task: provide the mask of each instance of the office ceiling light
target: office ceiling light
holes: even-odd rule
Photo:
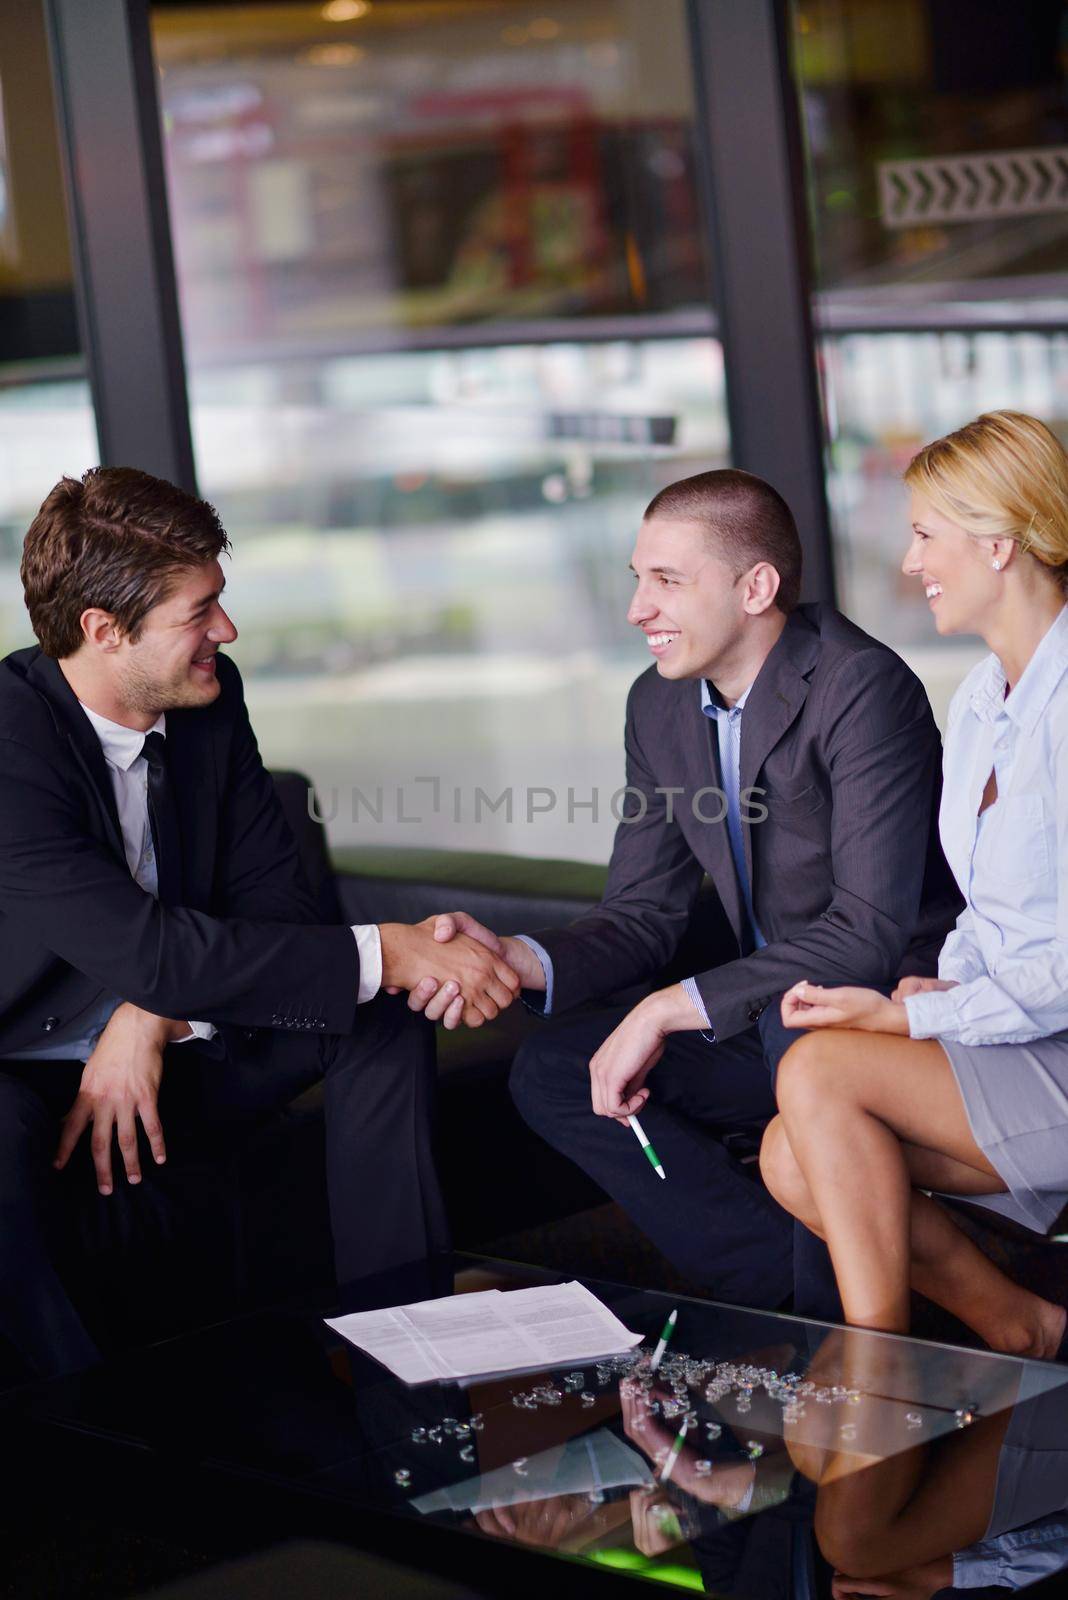
[[[328,0],[327,4],[323,6],[321,16],[325,21],[342,23],[357,20],[365,16],[370,9],[369,0]]]

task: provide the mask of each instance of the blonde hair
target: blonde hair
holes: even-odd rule
[[[1057,438],[1041,421],[1020,412],[999,411],[984,414],[955,432],[924,446],[910,462],[903,477],[906,484],[926,497],[934,507],[973,537],[1014,539],[1023,553],[1035,557],[1068,594],[1068,455]]]

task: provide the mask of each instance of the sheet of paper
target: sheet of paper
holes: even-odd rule
[[[640,1342],[641,1336],[628,1331],[583,1285],[574,1282],[512,1291],[492,1290],[326,1320],[330,1326],[408,1383],[470,1378],[573,1364],[629,1350]]]
[[[504,1296],[508,1318],[536,1343],[544,1363],[550,1366],[623,1352],[640,1342],[640,1336],[634,1335],[587,1289],[576,1281],[560,1285],[512,1291]]]
[[[328,1325],[407,1383],[413,1384],[450,1378],[454,1375],[439,1353],[408,1315],[413,1309],[428,1312],[435,1306],[454,1307],[462,1302],[466,1303],[466,1316],[477,1321],[488,1314],[490,1306],[499,1296],[499,1290],[424,1302],[421,1307],[402,1307],[351,1314],[332,1319],[325,1319]]]
[[[450,1376],[461,1377],[491,1371],[536,1366],[542,1358],[541,1346],[510,1318],[506,1307],[512,1295],[500,1293],[490,1302],[479,1296],[459,1295],[447,1300],[440,1300],[404,1307],[404,1313],[419,1336],[430,1345]],[[471,1304],[477,1298],[481,1303]]]

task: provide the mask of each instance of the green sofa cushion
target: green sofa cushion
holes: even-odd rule
[[[605,866],[572,861],[525,858],[502,854],[405,847],[368,846],[331,848],[331,857],[336,872],[361,877],[482,891],[521,898],[600,901],[608,873]]]

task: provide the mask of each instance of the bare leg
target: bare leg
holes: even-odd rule
[[[937,1042],[825,1029],[802,1037],[783,1058],[778,1086],[782,1129],[769,1133],[763,1164],[775,1197],[828,1240],[848,1322],[904,1332],[908,1324],[910,1283],[974,1328],[993,1348],[1043,1356],[1054,1353],[1065,1326],[1065,1311],[1015,1286],[964,1236],[938,1204],[914,1191],[913,1184],[959,1194],[1003,1193],[1005,1185],[974,1142],[950,1065]],[[783,1152],[783,1132],[798,1168],[793,1182]]]
[[[936,1201],[914,1189],[911,1198],[910,1235],[910,1278],[911,1286],[975,1330],[993,1350],[1044,1358],[1054,1353],[1062,1331],[1064,1314],[1040,1297],[1016,1285],[995,1267]],[[768,1186],[776,1199],[812,1232],[825,1239],[822,1221],[789,1142],[781,1116],[767,1128],[760,1163]],[[985,1176],[947,1158],[940,1174],[931,1153],[905,1144],[902,1149],[914,1183],[961,1195],[991,1192]]]

